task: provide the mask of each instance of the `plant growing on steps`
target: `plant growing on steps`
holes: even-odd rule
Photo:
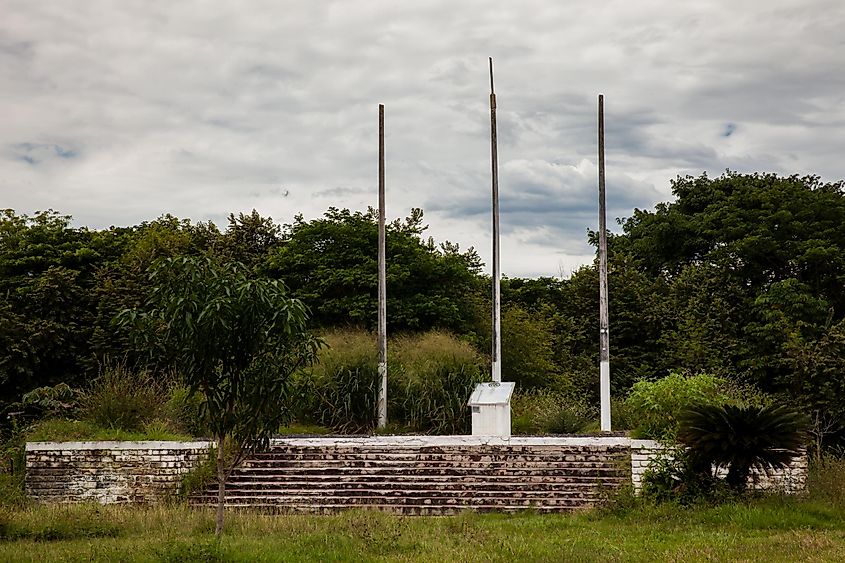
[[[288,381],[293,371],[314,361],[321,342],[309,334],[306,327],[308,309],[298,300],[287,297],[285,286],[279,281],[252,277],[246,267],[236,262],[222,263],[207,257],[180,257],[161,260],[152,266],[151,280],[153,288],[141,310],[125,310],[118,317],[118,321],[131,325],[134,342],[139,348],[165,354],[183,375],[192,393],[202,393],[201,413],[217,442],[216,473],[218,484],[216,535],[222,533],[225,498],[225,483],[233,470],[249,454],[267,446],[271,435],[287,417],[286,396]]]
[[[681,416],[678,440],[690,449],[690,455],[705,463],[728,467],[726,482],[734,490],[740,492],[744,491],[753,468],[757,467],[768,470],[786,467],[793,458],[798,455],[807,442],[807,422],[803,415],[785,406],[742,407],[726,405],[702,405],[688,410]]]

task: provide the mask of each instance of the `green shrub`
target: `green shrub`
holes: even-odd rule
[[[164,418],[155,418],[144,423],[142,431],[145,440],[167,440],[180,439],[179,436],[189,439],[189,435],[181,433],[171,420]]]
[[[166,400],[166,393],[161,384],[154,380],[147,371],[134,372],[122,364],[107,364],[102,369],[100,375],[94,382],[83,400],[82,411],[82,418],[100,427],[118,429],[132,432],[141,430],[148,421],[157,418]]]
[[[768,397],[752,388],[742,387],[723,378],[705,374],[690,376],[678,373],[674,373],[657,381],[640,381],[635,384],[625,402],[626,413],[635,424],[632,434],[638,438],[645,438],[673,442],[677,434],[680,416],[692,406],[714,405],[761,406],[769,401]]]
[[[210,448],[207,456],[195,467],[183,476],[179,491],[179,495],[186,499],[192,495],[201,493],[207,489],[211,483],[216,482],[216,448]]]
[[[25,505],[28,499],[24,489],[24,471],[13,473],[2,471],[0,474],[0,507],[20,507]]]
[[[502,348],[501,352],[503,380],[516,382],[520,388],[534,388],[546,386],[553,382],[558,375],[554,360],[554,332],[553,323],[545,316],[539,313],[529,312],[516,305],[510,305],[502,310],[501,323]]]
[[[513,431],[516,434],[570,434],[584,432],[589,425],[594,422],[598,415],[596,408],[589,405],[583,400],[573,398],[566,394],[546,389],[525,390],[516,391],[512,401],[512,409]]]
[[[824,456],[819,460],[812,463],[809,468],[807,483],[807,489],[811,499],[830,504],[838,508],[845,514],[845,457]]]
[[[21,402],[23,406],[33,408],[43,417],[72,417],[76,415],[82,395],[80,391],[72,388],[63,382],[51,387],[47,386],[37,388],[23,395]]]
[[[712,466],[691,455],[685,448],[676,446],[663,451],[653,460],[643,477],[641,496],[646,501],[654,503],[672,502],[683,505],[690,505],[709,501],[718,502],[728,499],[727,491],[718,487],[718,481],[713,475]]]
[[[24,489],[25,467],[25,461],[24,438],[19,430],[3,434],[3,440],[0,444],[0,507],[19,507],[26,504],[27,498]]]
[[[632,408],[628,405],[624,399],[613,397],[611,399],[611,417],[612,429],[615,431],[630,431],[637,427],[638,421]]]

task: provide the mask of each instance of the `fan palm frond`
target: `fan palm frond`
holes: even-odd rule
[[[682,415],[678,439],[695,455],[714,464],[728,467],[727,483],[737,489],[744,489],[752,469],[756,467],[766,471],[785,467],[800,453],[806,442],[807,423],[803,415],[785,406],[743,407],[724,405],[707,405],[689,409]]]

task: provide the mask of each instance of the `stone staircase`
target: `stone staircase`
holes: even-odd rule
[[[398,439],[373,437],[355,440],[309,439],[277,440],[270,449],[247,460],[231,475],[227,483],[227,506],[258,508],[284,512],[330,513],[349,508],[365,507],[405,514],[449,514],[464,510],[510,512],[527,509],[543,512],[561,512],[591,506],[605,498],[609,492],[630,481],[630,447],[622,444],[571,445],[540,439],[541,443],[526,443],[531,439],[480,440],[469,437],[442,437],[411,443]],[[214,504],[216,500],[216,483],[193,499],[196,504]]]

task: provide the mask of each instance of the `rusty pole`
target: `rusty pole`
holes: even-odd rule
[[[607,265],[606,209],[605,196],[605,157],[604,134],[604,97],[600,94],[598,98],[598,179],[599,201],[599,286],[600,330],[600,409],[601,429],[604,433],[611,431],[610,391],[608,294]]]
[[[387,424],[387,351],[386,328],[386,250],[385,211],[385,157],[384,134],[384,104],[379,104],[379,169],[378,173],[379,189],[378,261],[378,370],[380,383],[379,388],[377,407],[378,415],[378,428],[385,428]]]
[[[492,56],[489,60],[490,86],[491,146],[492,200],[493,259],[492,278],[492,381],[501,383],[501,333],[500,310],[500,255],[499,232],[499,206],[498,183],[496,105],[496,97],[494,92]]]

